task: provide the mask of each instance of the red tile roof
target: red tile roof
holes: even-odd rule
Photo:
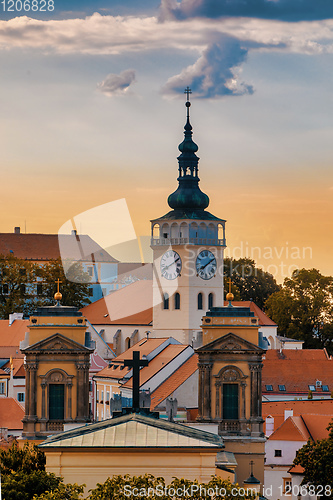
[[[5,256],[12,255],[19,258],[35,261],[46,261],[59,258],[60,256],[77,260],[90,260],[93,253],[95,262],[118,262],[112,257],[94,241],[87,235],[70,235],[46,234],[36,234],[32,233],[26,234],[4,233],[0,233],[0,254]]]
[[[0,398],[0,427],[6,428],[10,431],[11,430],[16,430],[23,429],[23,425],[22,420],[25,413],[23,409],[19,404],[14,398]]]
[[[13,370],[13,377],[21,377],[25,378],[26,375],[24,367],[24,359],[22,358],[12,358]],[[9,369],[11,368],[11,364],[10,360],[2,367],[5,368]]]
[[[10,357],[23,358],[24,358],[24,356],[21,352],[18,346],[0,346],[0,359],[9,359]]]
[[[284,350],[280,354],[280,350],[267,350],[263,358],[262,387],[263,394],[272,394],[272,392],[266,390],[266,385],[273,385],[273,393],[282,393],[278,389],[278,385],[285,385],[286,391],[281,394],[295,393],[308,393],[309,389],[308,385],[316,385],[316,381],[321,381],[323,385],[328,385],[330,391],[333,390],[333,360],[329,358],[325,349],[321,350],[290,349]],[[321,388],[317,392],[322,393]]]
[[[9,326],[9,320],[0,320],[0,358],[1,356],[1,348],[4,346],[19,346],[20,342],[25,339],[25,334],[28,330],[28,326],[29,322],[28,320],[16,320]]]
[[[233,301],[232,304],[233,306],[242,307],[249,307],[252,312],[259,318],[259,325],[264,326],[278,326],[252,301]],[[223,304],[227,307],[228,303],[226,300]]]
[[[274,429],[277,429],[283,422],[285,420],[284,415],[285,410],[293,410],[293,415],[297,416],[310,414],[325,415],[333,415],[333,399],[326,399],[324,400],[308,400],[286,401],[264,401],[262,405],[262,415],[265,420],[269,416],[274,418]]]
[[[194,354],[182,365],[169,377],[151,394],[151,411],[169,396],[189,378],[198,368],[198,354]]]
[[[153,307],[152,309],[153,297],[152,281],[148,280],[141,280],[133,283],[120,289],[93,303],[88,305],[81,309],[84,316],[94,325],[107,325],[111,324],[122,325],[150,325],[152,321]]]
[[[288,471],[289,473],[294,474],[299,474],[303,475],[304,473],[304,469],[301,465],[297,464],[299,465],[293,465]]]
[[[96,376],[116,378],[117,379],[121,378],[129,371],[126,367],[124,370],[120,370],[120,366],[123,366],[122,363],[125,359],[131,359],[133,356],[133,351],[140,351],[140,358],[147,356],[168,339],[164,338],[150,338],[148,339],[143,339],[117,357],[113,359],[110,368],[109,366],[105,368],[96,374]]]
[[[329,434],[327,429],[328,425],[332,420],[332,415],[314,415],[306,414],[308,415],[294,416],[290,416],[282,423],[280,427],[269,436],[269,440],[298,441],[308,441],[308,439],[312,439],[314,441],[327,438]]]

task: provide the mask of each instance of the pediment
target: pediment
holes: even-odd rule
[[[247,351],[264,353],[265,350],[254,344],[242,338],[235,334],[230,332],[230,333],[218,338],[207,344],[195,350],[197,353],[212,352],[218,351],[229,352],[242,352]]]
[[[79,343],[71,339],[70,339],[59,333],[57,333],[32,345],[22,349],[22,352],[27,353],[37,352],[35,351],[46,353],[46,352],[55,354],[62,353],[91,353],[93,349],[90,349]]]

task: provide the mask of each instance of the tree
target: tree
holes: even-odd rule
[[[59,277],[61,283],[61,290],[63,297],[61,303],[64,305],[71,305],[80,308],[89,303],[89,286],[90,276],[84,271],[81,263],[73,263],[65,275],[60,258],[44,265],[40,265],[26,260],[17,258],[13,255],[7,256],[0,256],[0,319],[7,319],[10,313],[17,312],[23,313],[25,317],[30,315],[35,311],[37,307],[54,304],[54,294],[57,289],[55,282]]]
[[[8,318],[10,313],[17,312],[28,314],[31,307],[36,307],[39,303],[33,291],[34,291],[35,283],[39,273],[39,266],[29,261],[17,258],[13,255],[6,256],[0,255],[0,271],[1,275],[0,298],[0,317],[4,319]]]
[[[109,478],[102,484],[97,484],[96,488],[90,491],[89,500],[125,500],[128,498],[149,498],[152,500],[171,500],[182,500],[185,498],[189,500],[195,499],[210,500],[237,500],[254,499],[255,495],[250,491],[240,489],[238,485],[234,485],[228,480],[223,480],[219,477],[213,476],[211,480],[207,483],[200,483],[196,480],[192,481],[191,480],[174,478],[170,484],[166,486],[164,478],[158,476],[157,478],[150,474],[146,474],[143,476],[120,475]]]
[[[60,290],[62,294],[61,304],[67,306],[74,306],[80,308],[91,302],[89,298],[89,283],[91,279],[88,273],[84,271],[81,263],[77,262],[74,263],[70,266],[65,275],[61,259],[51,261],[44,267],[42,277],[43,275],[43,292],[44,302],[53,303],[54,301],[54,295],[57,290],[56,280],[60,279],[61,283]]]
[[[45,471],[45,465],[46,461],[45,454],[37,446],[26,443],[23,448],[19,448],[16,442],[9,449],[0,451],[0,464],[3,500],[31,500],[38,497],[44,500],[79,500],[83,491],[83,486],[68,484],[64,484],[62,478]]]
[[[302,485],[313,485],[318,487],[315,491],[319,492],[319,487],[323,486],[324,488],[321,494],[332,498],[333,488],[333,422],[331,422],[327,428],[329,431],[329,438],[314,442],[309,439],[307,443],[301,448],[297,452],[294,462],[295,465],[301,465],[304,469],[304,477],[302,481]],[[327,488],[325,489],[326,484],[332,491]]]
[[[267,313],[277,324],[279,328],[279,333],[287,337],[304,340],[304,348],[326,348],[331,352],[333,348],[333,278],[329,276],[324,276],[316,269],[303,269],[294,271],[291,277],[285,279],[282,289],[269,297],[265,304]]]
[[[226,258],[224,263],[225,289],[228,290],[226,279],[231,278],[232,282],[232,292],[235,296],[235,300],[240,300],[247,301],[251,300],[256,303],[263,310],[265,302],[270,295],[280,290],[280,286],[276,282],[275,278],[270,273],[266,272],[261,269],[256,267],[254,260],[247,258],[234,259],[230,258]]]

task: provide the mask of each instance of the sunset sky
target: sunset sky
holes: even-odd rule
[[[88,232],[83,213],[93,214],[97,206],[125,198],[137,237],[147,243],[151,220],[168,212],[167,196],[176,189],[178,145],[182,140],[185,112],[183,89],[188,85],[192,88],[191,120],[195,141],[199,147],[201,189],[210,196],[209,212],[227,220],[227,255],[251,256],[280,281],[296,267],[317,267],[323,274],[332,275],[333,211],[333,2],[328,0],[174,0],[55,0],[52,12],[4,12],[0,3],[0,130],[2,174],[0,232],[12,232],[15,225],[28,232],[57,233],[66,222],[78,216],[82,233]],[[107,235],[112,233],[112,216],[97,209],[98,224]]]

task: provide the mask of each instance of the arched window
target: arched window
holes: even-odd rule
[[[163,297],[163,309],[168,310],[169,308],[169,296],[166,292]]]
[[[174,309],[175,309],[179,310],[180,308],[180,294],[177,292],[176,291],[174,298]]]
[[[125,340],[125,350],[129,349],[131,346],[131,341],[129,337],[128,336]]]
[[[198,310],[202,310],[203,308],[203,294],[201,292],[198,294],[197,301],[197,306]]]
[[[214,307],[214,297],[213,293],[210,293],[208,296],[208,309],[212,309],[210,308]]]

